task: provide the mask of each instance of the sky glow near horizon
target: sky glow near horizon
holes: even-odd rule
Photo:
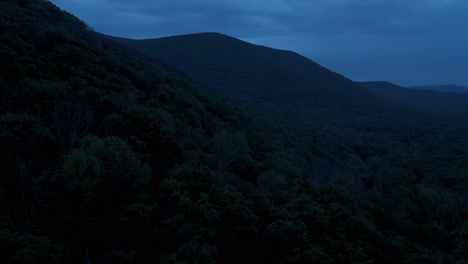
[[[313,60],[318,63],[355,81],[388,81],[403,86],[437,84],[454,84],[468,86],[468,11],[468,1],[460,0],[271,0],[160,0],[156,1],[136,0],[50,0],[58,7],[75,15],[97,31],[109,35],[136,39],[153,38],[201,32],[220,32],[256,44],[294,51]]]

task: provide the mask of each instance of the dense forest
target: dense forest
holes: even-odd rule
[[[226,94],[171,65],[127,47],[91,30],[85,23],[47,1],[35,0],[0,0],[0,263],[7,263],[396,263],[468,263],[468,130],[465,121],[411,109],[369,93],[323,70],[323,74],[313,75],[316,86],[344,83],[344,87],[333,86],[333,91],[320,93],[320,103],[312,108],[304,107],[292,112],[290,105],[274,110],[278,100],[258,108],[227,98]],[[338,94],[348,88],[373,102],[359,101],[359,107]],[[313,102],[316,92],[303,94]]]

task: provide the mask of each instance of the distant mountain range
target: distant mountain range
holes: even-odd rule
[[[419,90],[429,90],[441,92],[454,93],[468,93],[468,87],[461,86],[455,85],[425,85],[421,86],[411,86],[407,87],[407,88]]]
[[[359,85],[366,88],[375,93],[393,101],[401,103],[415,108],[421,110],[434,113],[439,113],[452,116],[468,118],[468,94],[462,93],[453,93],[436,91],[429,89],[413,89],[401,87],[388,82],[379,82],[358,82]],[[438,88],[447,86],[423,86],[426,87],[434,87]]]

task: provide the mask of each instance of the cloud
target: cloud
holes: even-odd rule
[[[142,0],[138,1],[120,0],[113,1],[107,0],[55,0],[56,5],[84,14],[81,18],[93,26],[105,32],[118,32],[122,35],[138,38],[151,36],[143,36],[139,27],[145,28],[145,32],[151,32],[154,37],[162,35],[187,33],[205,31],[217,31],[243,38],[257,35],[270,36],[285,34],[301,35],[344,34],[350,33],[359,34],[407,34],[465,26],[462,22],[466,19],[462,7],[466,7],[465,2],[450,0],[415,0],[411,1],[393,0],[300,0],[295,1],[279,0],[190,0],[180,1],[166,0],[150,1]]]
[[[409,83],[411,72],[420,68],[417,82],[429,83],[440,75],[436,82],[442,82],[445,77],[447,82],[456,78],[459,84],[468,85],[468,77],[463,77],[463,63],[468,60],[464,46],[468,46],[468,39],[465,35],[468,30],[468,20],[466,16],[468,1],[463,0],[221,0],[160,0],[156,1],[140,0],[51,0],[58,6],[78,16],[97,31],[110,35],[133,38],[151,38],[199,32],[219,32],[262,45],[297,51],[349,77],[363,80],[365,76],[380,76],[390,81],[394,80]],[[420,81],[424,77],[428,81]]]

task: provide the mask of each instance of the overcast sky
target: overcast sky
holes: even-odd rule
[[[340,74],[357,81],[383,80],[392,82],[403,86],[433,84],[455,84],[468,86],[468,0],[462,0],[153,0],[50,0],[57,6],[75,15],[99,32],[111,35],[136,39],[151,38],[201,32],[219,32],[254,43],[281,49],[293,50]]]

